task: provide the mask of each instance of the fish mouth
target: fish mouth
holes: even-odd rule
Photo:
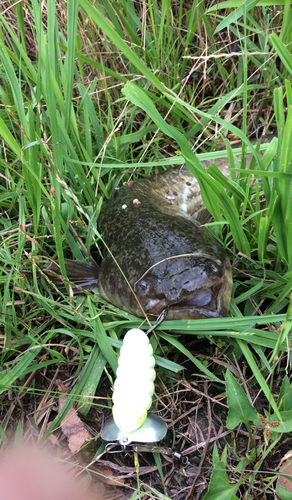
[[[179,306],[179,307],[183,308],[196,306],[199,307],[206,307],[210,308],[210,306],[212,307],[211,303],[215,301],[213,300],[214,296],[214,291],[211,289],[214,287],[209,287],[209,288],[202,290],[175,304],[170,306],[170,308]]]
[[[191,308],[197,308],[202,309],[206,308],[210,311],[214,311],[215,312],[218,308],[218,297],[223,284],[223,280],[219,280],[221,281],[209,287],[202,289],[198,291],[186,298],[176,303],[169,306],[169,309],[176,308],[184,309]]]
[[[149,300],[144,311],[153,316],[159,316],[163,310],[168,310],[167,319],[171,320],[184,319],[188,320],[192,319],[215,318],[226,317],[229,309],[233,285],[231,265],[227,256],[224,263],[226,272],[218,281],[203,288],[194,291],[190,291],[188,295],[184,295],[184,299],[170,301],[164,296]]]
[[[209,287],[202,289],[179,302],[169,305],[167,318],[170,320],[181,319],[194,319],[215,318],[226,317],[228,313],[233,285],[231,264],[227,262],[226,267],[226,271],[221,280]]]
[[[149,314],[158,315],[166,308],[168,311],[168,319],[171,312],[174,320],[175,318],[175,314],[190,312],[190,315],[195,318],[196,316],[203,317],[215,315],[219,308],[220,302],[220,298],[224,290],[224,283],[223,279],[217,283],[209,287],[202,289],[179,301],[168,303],[166,299],[160,300],[158,299],[150,300],[147,305],[146,309]],[[196,315],[195,311],[199,313]]]

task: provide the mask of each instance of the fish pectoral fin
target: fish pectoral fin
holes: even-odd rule
[[[68,281],[85,290],[90,291],[98,287],[99,267],[91,258],[87,263],[85,262],[66,259],[64,260]],[[65,282],[65,278],[61,274],[59,265],[52,263],[43,270],[45,274],[49,276],[51,282],[63,293],[67,293]],[[82,291],[77,288],[73,287],[74,293],[82,293]]]

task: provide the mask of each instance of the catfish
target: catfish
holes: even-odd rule
[[[153,176],[130,182],[116,190],[113,197],[103,203],[98,222],[98,227],[109,250],[99,267],[93,260],[86,262],[65,260],[66,271],[69,281],[86,290],[98,289],[104,299],[123,310],[140,317],[147,315],[155,317],[159,317],[163,311],[167,311],[167,319],[194,319],[214,317],[225,317],[228,313],[233,283],[231,265],[226,251],[208,229],[200,224],[198,215],[204,213],[202,200],[198,182],[185,166],[178,166]],[[60,280],[52,279],[61,291],[66,291],[65,285]],[[220,170],[227,174],[228,166],[225,158]]]

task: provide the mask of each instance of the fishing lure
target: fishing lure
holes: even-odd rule
[[[113,418],[116,425],[122,432],[132,432],[140,428],[146,419],[147,413],[151,406],[154,389],[154,382],[156,374],[155,369],[155,361],[152,347],[146,334],[141,329],[130,329],[125,336],[118,361],[117,376],[114,384],[113,403]]]

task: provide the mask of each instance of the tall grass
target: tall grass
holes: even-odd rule
[[[43,261],[58,260],[62,273],[66,275],[64,257],[84,259],[77,240],[72,235],[72,225],[83,241],[88,253],[103,242],[97,228],[97,219],[104,198],[108,198],[118,177],[119,184],[128,179],[130,169],[145,168],[147,174],[166,164],[186,163],[199,180],[204,202],[215,219],[210,228],[227,248],[234,265],[234,287],[230,317],[219,321],[165,321],[155,330],[161,345],[152,337],[159,370],[177,373],[183,369],[182,359],[187,356],[200,374],[223,385],[224,380],[188,351],[180,340],[180,334],[222,337],[230,344],[228,357],[236,346],[238,357],[244,357],[275,412],[277,404],[265,379],[272,371],[279,352],[286,351],[290,325],[286,312],[292,287],[292,227],[291,170],[292,154],[291,29],[291,11],[287,6],[275,17],[272,9],[249,2],[244,9],[232,1],[209,7],[206,2],[192,2],[188,9],[182,0],[175,4],[165,0],[160,3],[110,2],[68,2],[66,28],[61,29],[62,6],[51,0],[46,4],[33,0],[17,4],[12,24],[9,11],[1,15],[0,46],[0,149],[1,257],[1,322],[3,326],[1,360],[8,368],[0,372],[0,392],[19,388],[30,373],[52,365],[64,366],[68,361],[58,342],[70,348],[78,379],[63,410],[50,427],[51,432],[77,398],[83,414],[87,414],[105,368],[115,372],[121,339],[127,329],[140,326],[141,321],[107,303],[98,293],[87,293],[73,300],[63,295],[57,302],[42,270]],[[226,180],[213,164],[206,172],[200,160],[218,158],[218,144],[225,147],[231,169],[231,180]],[[248,137],[268,131],[278,134],[268,146],[252,145]],[[240,165],[227,139],[242,139],[242,159]],[[248,150],[254,154],[249,170],[244,169]]]

